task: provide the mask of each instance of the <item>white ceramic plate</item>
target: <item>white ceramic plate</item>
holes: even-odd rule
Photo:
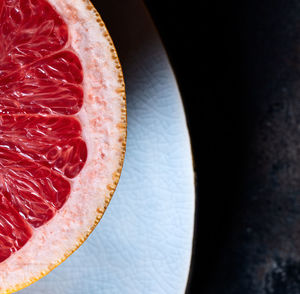
[[[107,22],[117,47],[123,65],[127,88],[128,112],[128,139],[125,163],[120,182],[116,192],[102,220],[90,237],[79,250],[46,277],[20,292],[24,294],[161,294],[184,294],[190,266],[194,220],[194,179],[190,143],[181,98],[167,57],[147,12],[140,0],[103,0],[97,3],[97,8]]]

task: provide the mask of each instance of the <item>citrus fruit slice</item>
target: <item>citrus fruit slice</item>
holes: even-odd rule
[[[0,293],[12,293],[29,285],[48,273],[63,261],[82,244],[100,220],[113,194],[119,179],[124,158],[126,141],[126,108],[123,76],[117,55],[110,37],[98,13],[88,0],[0,0]]]

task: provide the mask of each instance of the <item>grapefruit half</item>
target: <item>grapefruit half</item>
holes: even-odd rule
[[[88,0],[0,0],[0,293],[12,293],[29,285],[44,276],[62,262],[82,244],[100,220],[113,194],[119,179],[124,158],[126,142],[126,108],[124,82],[121,68],[114,46],[105,26],[98,13]]]

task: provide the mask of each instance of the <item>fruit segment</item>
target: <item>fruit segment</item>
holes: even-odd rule
[[[0,115],[0,147],[4,149],[9,149],[44,166],[50,167],[69,178],[73,178],[78,175],[85,163],[87,158],[87,150],[86,145],[81,136],[81,126],[79,121],[73,117],[67,116],[52,116],[30,115]]]
[[[68,115],[77,113],[82,106],[83,100],[83,91],[81,85],[83,77],[81,64],[77,56],[70,51],[63,51],[46,58],[39,60],[34,63],[24,67],[17,71],[1,79],[0,80],[0,113],[28,113],[51,114],[51,113]]]
[[[28,240],[32,236],[32,231],[28,224],[24,220],[18,213],[10,204],[4,196],[0,192],[0,263],[6,259],[13,253],[22,247]]]
[[[23,66],[59,50],[64,47],[68,39],[68,32],[67,27],[62,19],[50,5],[49,3],[43,0],[0,0],[0,77],[6,76],[13,71],[15,71]]]
[[[28,223],[35,227],[39,227],[52,218],[56,210],[60,209],[66,201],[70,191],[70,182],[57,173],[50,169],[39,165],[33,161],[14,152],[0,147],[0,190],[11,204]]]

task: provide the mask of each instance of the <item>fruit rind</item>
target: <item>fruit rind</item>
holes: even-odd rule
[[[85,103],[78,116],[83,125],[83,131],[95,126],[93,137],[87,131],[84,135],[91,153],[90,159],[101,151],[92,150],[98,143],[93,141],[108,140],[109,136],[115,140],[109,143],[109,154],[113,159],[111,166],[106,167],[107,175],[101,175],[94,169],[98,166],[93,166],[94,174],[90,174],[92,169],[85,168],[73,184],[74,189],[78,188],[78,192],[73,193],[72,197],[61,210],[56,217],[43,227],[37,230],[35,240],[29,242],[19,251],[0,266],[0,294],[13,293],[26,287],[43,277],[60,264],[76,250],[89,236],[101,219],[110,201],[118,183],[122,168],[125,155],[127,130],[126,103],[125,88],[122,70],[115,48],[108,32],[99,14],[89,0],[50,0],[49,2],[65,20],[69,27],[70,35],[69,45],[79,54],[86,74],[89,72],[84,56],[80,56],[87,44],[98,52],[104,50],[110,57],[99,54],[97,62],[107,65],[112,78],[111,82],[103,79],[98,81],[101,86],[106,87],[111,96],[114,91],[113,101],[114,105],[103,105],[108,101],[100,97],[95,90],[85,92]],[[84,197],[84,187],[80,187],[88,175],[98,179],[101,183],[97,183],[99,192],[86,196],[95,197],[95,203],[99,204],[92,208],[94,214],[89,221],[84,219],[78,221],[82,221],[84,230],[72,231],[72,227],[64,236],[79,234],[76,238],[69,240],[62,240],[60,245],[66,248],[58,248],[57,251],[62,252],[59,257],[49,263],[46,268],[41,264],[36,264],[36,271],[31,271],[35,264],[24,264],[24,258],[30,256],[30,246],[35,242],[39,242],[48,235],[42,235],[52,226],[61,219],[68,216],[69,221],[77,215],[71,215],[70,208],[75,209],[72,205],[77,200],[73,197]],[[80,39],[76,31],[80,28],[88,30],[96,30],[95,23],[98,27],[98,31],[87,33],[88,39]],[[15,266],[19,268],[23,261],[23,271],[20,267],[18,274],[5,265],[11,265],[12,261],[16,262]],[[103,130],[101,114],[109,113],[106,108],[112,112],[105,119],[107,126]],[[111,131],[113,133],[101,138],[97,137],[98,127],[103,132]],[[85,83],[97,85],[97,81],[88,80],[90,76],[85,76]],[[100,42],[94,39],[100,33],[103,38]],[[48,238],[45,243],[50,242],[49,249],[52,245]],[[8,271],[5,275],[1,267]],[[39,250],[34,245],[34,251]],[[46,262],[41,259],[42,264]],[[80,14],[84,14],[82,19]],[[86,16],[90,17],[89,21]]]

